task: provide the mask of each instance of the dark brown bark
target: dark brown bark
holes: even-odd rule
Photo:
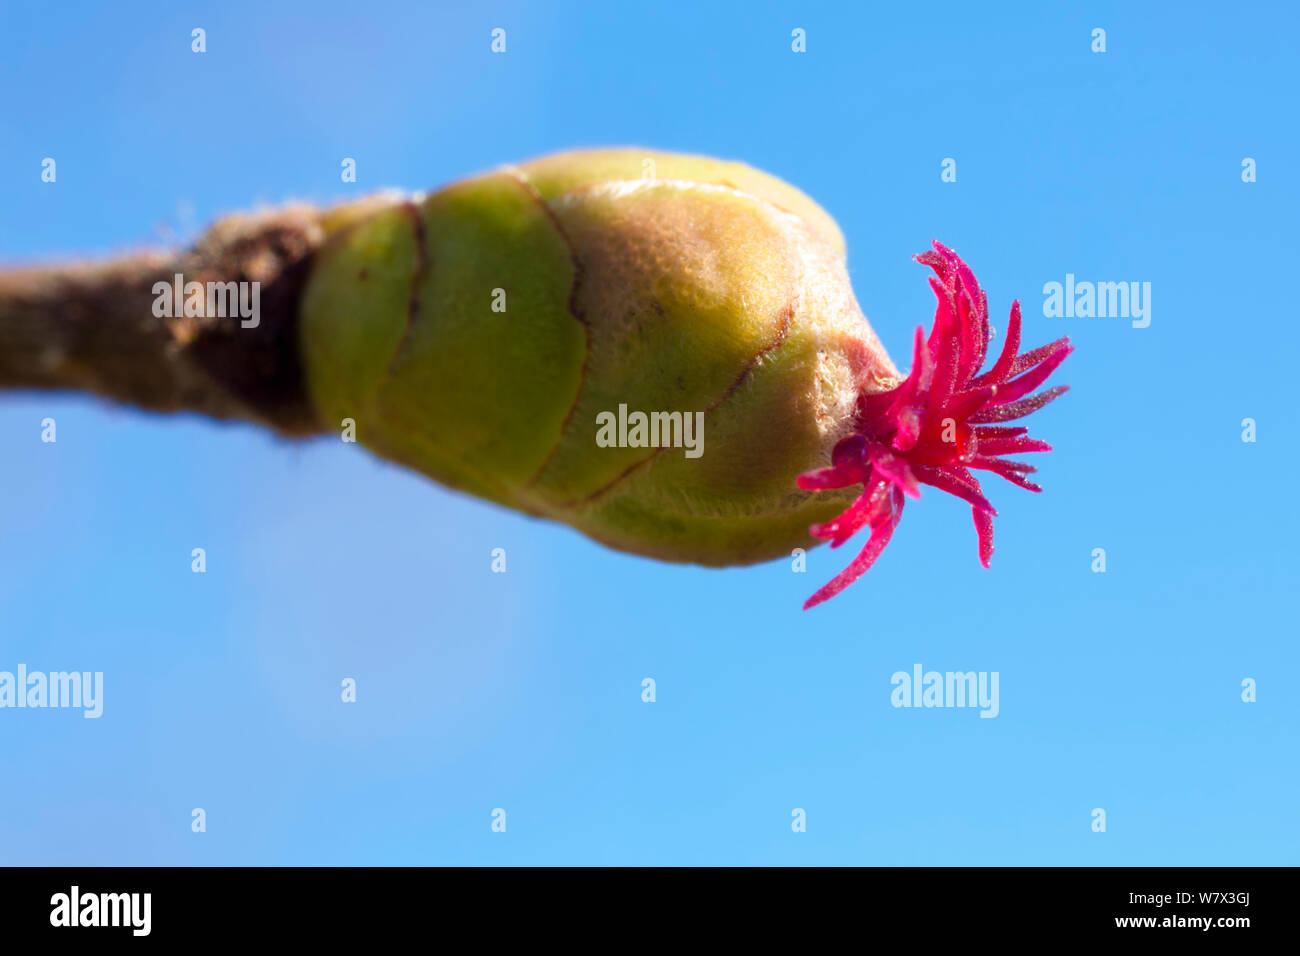
[[[292,207],[250,216],[232,216],[217,223],[189,250],[173,254],[143,253],[99,264],[76,264],[0,270],[0,389],[77,390],[159,412],[193,411],[218,419],[241,419],[268,426],[287,436],[305,436],[321,431],[307,398],[298,347],[298,301],[314,252],[322,240],[318,213],[310,207]],[[186,282],[259,282],[260,304],[257,327],[243,327],[239,316],[158,317],[154,315],[155,282],[171,283],[178,272]]]

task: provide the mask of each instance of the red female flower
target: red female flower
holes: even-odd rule
[[[859,397],[856,432],[839,442],[832,453],[832,466],[800,475],[798,485],[805,490],[839,489],[862,483],[862,494],[836,519],[810,528],[810,533],[838,547],[868,524],[871,536],[854,560],[804,604],[805,610],[834,596],[863,574],[883,551],[900,519],[905,497],[919,497],[921,484],[930,485],[971,503],[982,565],[988,568],[993,551],[992,518],[996,513],[971,470],[987,470],[1035,493],[1042,489],[1025,477],[1037,469],[1002,456],[1052,450],[1046,442],[1028,437],[1028,428],[1000,425],[1032,413],[1069,389],[1059,385],[1031,396],[1073,349],[1066,337],[1019,355],[1021,320],[1019,301],[1013,303],[1002,352],[993,367],[981,375],[990,337],[986,297],[968,266],[953,252],[935,240],[933,249],[914,258],[935,270],[930,282],[939,302],[928,341],[917,327],[911,373],[894,389]]]

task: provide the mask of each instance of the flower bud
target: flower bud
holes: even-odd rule
[[[955,264],[952,319],[925,349],[933,350],[926,383],[901,378],[855,302],[845,268],[843,239],[833,220],[801,191],[742,164],[634,149],[564,153],[479,175],[420,197],[380,197],[337,209],[324,218],[329,237],[315,258],[300,306],[301,349],[311,401],[325,422],[355,419],[358,440],[375,452],[458,489],[528,513],[564,522],[608,546],[665,560],[729,566],[770,559],[816,543],[809,530],[842,544],[842,528],[896,523],[902,495],[935,474],[911,474],[911,464],[939,469],[928,430],[941,393],[987,344],[987,325],[973,327]],[[851,518],[828,533],[828,521],[847,508]],[[973,430],[958,454],[976,455]],[[970,416],[985,407],[977,402],[955,414]]]

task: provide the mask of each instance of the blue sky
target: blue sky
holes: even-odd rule
[[[1296,611],[1300,425],[1293,381],[1300,340],[1289,290],[1296,260],[1295,6],[1179,4],[1176,11],[1116,3],[911,6],[844,3],[396,4],[374,3],[6,3],[0,14],[0,263],[185,241],[220,213],[295,198],[336,202],[379,187],[427,188],[495,164],[580,145],[631,144],[739,158],[802,187],[841,223],[857,298],[894,359],[906,366],[912,329],[934,313],[925,270],[908,259],[938,237],[972,263],[999,326],[1014,297],[1025,303],[1027,347],[1069,334],[1078,348],[1055,378],[1074,390],[1030,422],[1057,449],[1040,462],[1044,495],[988,483],[999,516],[993,569],[979,568],[968,508],[936,492],[911,505],[880,563],[846,594],[807,614],[799,603],[851,556],[818,548],[800,575],[786,561],[719,572],[614,554],[572,532],[462,497],[334,440],[292,444],[250,427],[140,413],[69,395],[0,395],[0,669],[103,671],[104,716],[92,721],[70,710],[0,710],[0,863],[64,864],[1295,864],[1300,857]],[[1000,713],[891,707],[892,673],[924,669],[999,672]],[[1044,317],[1042,287],[1071,273],[1080,280],[1151,282],[1151,320]],[[358,159],[358,184],[339,182],[342,157]],[[492,28],[507,29],[507,54],[489,52]],[[190,573],[193,547],[207,549],[207,574]],[[57,158],[57,183],[40,182],[42,158]],[[507,549],[508,573],[490,573],[494,547]],[[190,52],[191,28],[207,30],[207,53]],[[44,417],[57,419],[57,444],[39,441]],[[342,678],[357,679],[357,703],[340,702]],[[791,52],[792,29],[806,30],[807,53]],[[506,809],[506,833],[491,832],[493,808]],[[641,702],[644,677],[657,681],[657,702]],[[793,809],[806,810],[807,833],[791,832]],[[941,182],[943,159],[956,159],[957,182]],[[194,807],[206,811],[207,832],[190,831]],[[1093,548],[1106,549],[1106,573],[1092,572]],[[1242,419],[1256,420],[1257,441],[1242,442]],[[1093,808],[1106,809],[1106,833],[1092,831]],[[1257,182],[1242,182],[1244,158],[1256,160]],[[1096,27],[1106,29],[1106,53],[1091,52]]]

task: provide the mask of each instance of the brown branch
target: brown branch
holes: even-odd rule
[[[305,436],[321,431],[306,393],[298,349],[298,301],[312,255],[323,239],[318,211],[299,205],[251,216],[233,216],[217,222],[190,250],[173,254],[145,253],[100,264],[76,264],[0,271],[0,389],[81,390],[158,412],[190,411],[221,419],[242,419],[268,426],[287,436]],[[244,327],[239,316],[155,317],[155,282],[171,283],[178,272],[186,282],[259,282],[260,307],[257,327]]]

